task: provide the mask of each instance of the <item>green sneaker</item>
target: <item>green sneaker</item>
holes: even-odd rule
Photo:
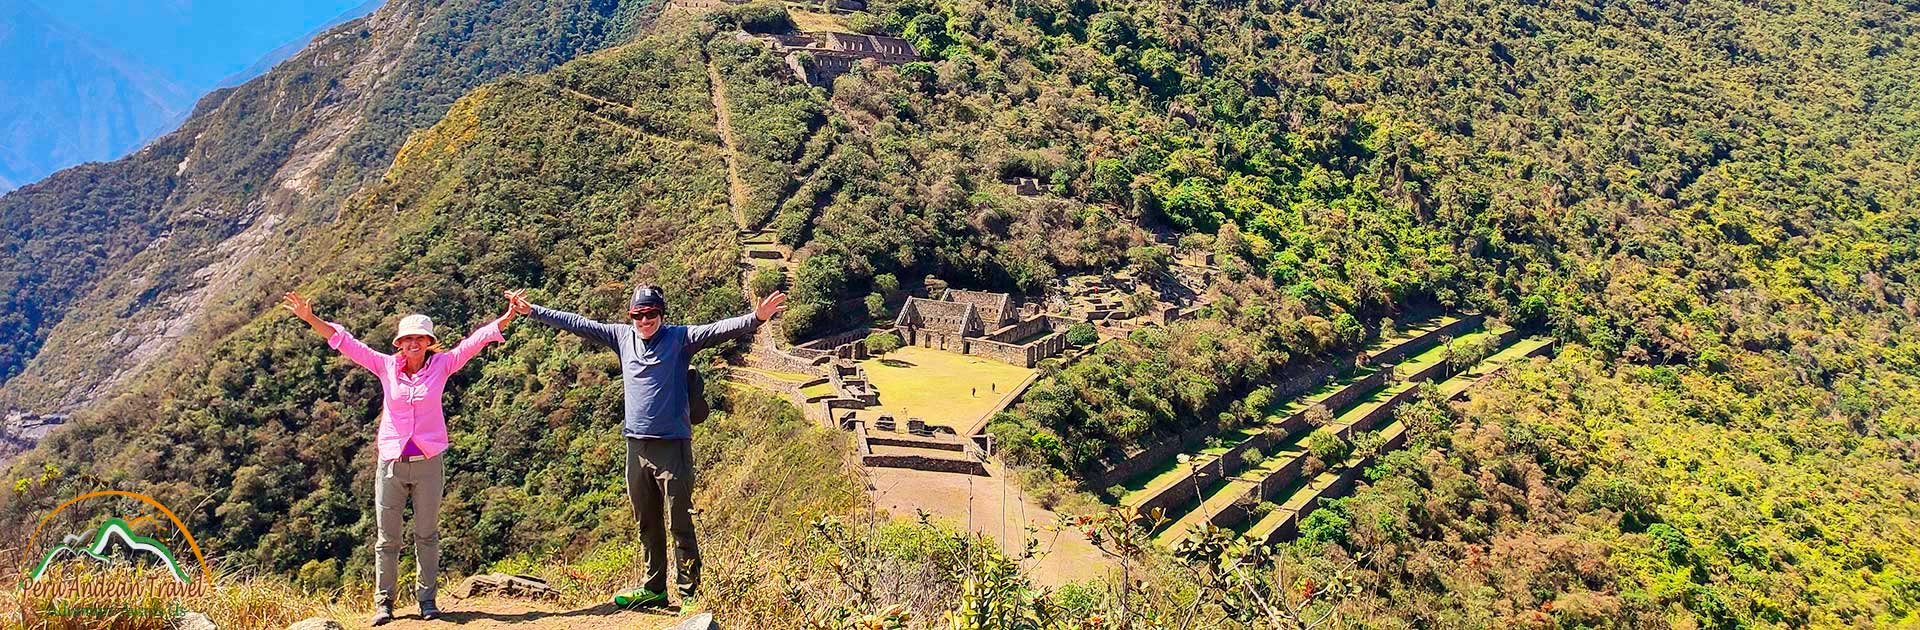
[[[664,605],[669,601],[666,593],[653,591],[643,587],[637,587],[632,589],[618,593],[613,598],[613,603],[619,606],[651,606]]]

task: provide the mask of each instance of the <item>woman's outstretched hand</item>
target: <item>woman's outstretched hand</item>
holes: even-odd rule
[[[283,295],[283,300],[280,307],[293,313],[319,335],[330,338],[334,333],[333,328],[313,314],[311,302],[296,292],[289,291]]]

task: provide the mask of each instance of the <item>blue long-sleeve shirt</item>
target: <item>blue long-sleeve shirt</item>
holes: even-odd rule
[[[646,439],[687,439],[691,437],[687,374],[693,355],[708,346],[752,334],[761,323],[752,313],[703,325],[662,325],[652,340],[643,340],[633,324],[598,322],[573,313],[535,306],[530,315],[534,320],[568,331],[599,345],[615,350],[621,362],[625,405],[623,432],[625,436]]]

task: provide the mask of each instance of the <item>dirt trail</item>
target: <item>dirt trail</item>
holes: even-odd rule
[[[1042,557],[1026,562],[1024,567],[1037,583],[1047,586],[1102,578],[1114,565],[1077,530],[1052,528],[1057,519],[1056,514],[1041,507],[1004,476],[1009,473],[998,461],[988,461],[989,477],[893,468],[867,468],[875,506],[897,518],[914,519],[920,510],[929,513],[935,521],[993,538],[1010,557],[1022,552],[1029,537],[1037,540]],[[1041,530],[1031,534],[1025,530],[1029,525]]]
[[[441,602],[442,616],[434,621],[421,621],[414,606],[396,607],[396,619],[379,630],[445,630],[456,626],[464,630],[478,629],[599,630],[659,630],[671,628],[687,617],[674,609],[625,610],[608,603],[586,606],[569,606],[515,599],[486,597],[465,600],[443,597]],[[349,628],[367,628],[369,611],[335,614],[333,618]]]
[[[717,127],[725,148],[724,156],[726,164],[729,183],[729,204],[740,230],[744,232],[749,229],[743,208],[747,199],[747,191],[739,176],[737,164],[737,148],[731,129],[730,117],[723,80],[716,66],[710,58],[707,65],[713,103],[717,119]]]

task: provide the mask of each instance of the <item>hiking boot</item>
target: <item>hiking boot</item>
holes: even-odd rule
[[[420,617],[423,620],[432,620],[438,617],[440,613],[433,600],[424,600],[419,603]]]
[[[668,603],[668,595],[664,592],[658,592],[642,587],[638,587],[615,594],[612,602],[619,606],[660,606]]]
[[[375,611],[370,621],[370,626],[381,626],[393,620],[393,614],[391,605],[385,604],[381,604],[375,606]]]

